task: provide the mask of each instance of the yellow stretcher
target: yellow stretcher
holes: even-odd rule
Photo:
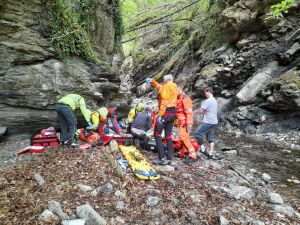
[[[155,180],[160,178],[160,176],[151,166],[145,159],[135,146],[129,146],[119,145],[119,147],[121,151],[131,167],[131,168],[136,176],[141,179],[148,180]]]

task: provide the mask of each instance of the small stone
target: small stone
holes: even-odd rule
[[[232,185],[230,189],[228,188],[222,187],[222,190],[227,193],[230,198],[240,199],[241,198],[247,199],[249,200],[256,196],[255,195],[255,194],[251,189],[244,186],[234,186]]]
[[[180,200],[174,197],[173,199],[172,197],[172,201],[174,205],[174,206],[178,206],[180,204]]]
[[[160,195],[161,193],[161,191],[156,189],[147,189],[147,194],[151,195],[152,196]]]
[[[125,223],[125,219],[119,216],[118,216],[115,218],[116,222],[124,224]]]
[[[259,220],[255,220],[257,221],[254,221],[254,225],[265,225],[265,223]]]
[[[52,200],[48,202],[48,209],[58,216],[63,220],[68,220],[69,218],[69,216],[63,212],[63,211],[59,202]]]
[[[106,183],[108,184],[105,184],[103,189],[102,192],[107,193],[112,193],[114,189],[112,184],[110,183]]]
[[[84,219],[75,219],[73,220],[64,220],[62,221],[62,225],[85,225],[86,220]]]
[[[228,225],[229,224],[229,220],[228,220],[223,216],[221,215],[219,219],[220,221],[220,225]]]
[[[127,192],[118,190],[115,192],[115,196],[116,196],[120,199],[124,199],[126,197],[126,193]]]
[[[290,183],[294,181],[291,179],[287,179],[287,183],[288,182]]]
[[[154,208],[151,213],[152,216],[157,216],[162,214],[164,212],[159,208]]]
[[[298,180],[293,180],[293,183],[298,184],[300,184],[300,181]]]
[[[55,215],[49,210],[45,210],[39,217],[39,220],[45,222],[49,222],[47,223],[58,220],[58,217]]]
[[[119,148],[118,144],[116,140],[111,140],[109,144],[110,148],[112,149],[110,150],[117,151],[119,150]]]
[[[105,184],[106,185],[100,186],[98,187],[91,192],[91,195],[94,197],[96,197],[100,192],[107,193],[107,194],[112,193],[114,189],[112,184],[109,182]]]
[[[90,205],[86,204],[84,205],[78,206],[76,210],[77,212],[77,216],[82,219],[86,219],[86,224],[89,225],[106,225],[106,220],[97,213]]]
[[[278,204],[274,205],[274,210],[278,213],[291,217],[294,216],[295,211],[291,206],[285,205],[276,205]]]
[[[273,193],[269,193],[269,199],[268,201],[273,204],[283,204],[283,200],[282,196],[277,193],[271,192]]]
[[[125,203],[122,201],[118,201],[116,207],[116,208],[118,211],[122,211],[125,207]]]
[[[257,170],[253,169],[250,169],[250,173],[253,174],[257,174],[258,173]]]
[[[192,210],[187,210],[187,215],[191,218],[196,218],[197,216],[197,214]]]
[[[93,188],[89,186],[85,185],[79,184],[78,187],[81,191],[85,192],[89,192],[93,190]]]
[[[7,131],[7,127],[0,126],[0,137],[1,137],[5,135]]]
[[[238,154],[237,150],[230,150],[228,151],[224,151],[224,154],[231,156],[236,156]]]
[[[46,183],[42,176],[38,173],[35,173],[34,176],[35,179],[39,186],[40,185],[41,186],[45,184]]]
[[[293,153],[289,150],[285,149],[281,151],[284,153],[290,154]]]
[[[149,197],[148,198],[146,202],[146,205],[150,207],[154,207],[154,206],[158,205],[161,200],[161,199],[157,197],[151,197],[153,196]]]
[[[6,185],[10,184],[9,183],[7,179],[3,177],[0,177],[0,189],[2,189],[6,187]]]
[[[174,186],[176,186],[176,180],[170,177],[164,176],[162,176],[162,178],[170,183]]]
[[[265,173],[263,173],[262,176],[262,180],[263,180],[268,183],[271,181],[271,176],[269,174]]]
[[[172,166],[168,165],[164,166],[155,166],[156,170],[163,172],[174,172],[175,170],[176,169]]]

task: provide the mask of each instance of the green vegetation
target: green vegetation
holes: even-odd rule
[[[268,17],[266,19],[276,18],[277,19],[281,17],[283,17],[283,13],[287,14],[288,13],[288,9],[295,3],[295,0],[284,0],[272,6],[268,14],[267,13]]]
[[[91,26],[95,12],[95,5],[93,0],[77,0],[73,2],[77,4],[72,6],[72,0],[50,0],[52,1],[47,1],[47,5],[51,18],[50,24],[51,28],[52,38],[52,42],[61,59],[66,60],[72,55],[79,56],[87,60],[95,62],[99,61],[96,57],[92,49],[92,45],[91,38],[89,32],[89,27]],[[73,8],[76,7],[76,10]]]
[[[51,41],[59,55],[60,58],[65,61],[71,56],[78,56],[89,61],[100,63],[104,63],[95,56],[91,35],[92,31],[95,27],[96,9],[101,4],[101,1],[95,0],[52,0],[50,1],[46,1],[48,11],[51,17],[50,21],[51,33]],[[123,27],[122,18],[119,6],[119,0],[112,0],[111,5],[105,4],[104,10],[107,10],[113,17],[114,25],[116,34],[115,35],[115,41],[118,47],[120,44],[123,32]]]
[[[291,88],[295,87],[296,89],[300,89],[300,75],[296,72],[290,72],[292,73],[288,73],[282,76],[281,79],[283,80],[291,86]]]
[[[125,29],[125,33],[123,37],[123,46],[125,51],[125,55],[128,55],[135,51],[138,51],[142,38],[156,32],[162,28],[166,30],[167,29],[169,40],[174,49],[178,49],[182,44],[189,40],[195,30],[199,30],[205,38],[203,43],[198,42],[199,46],[194,46],[194,48],[198,47],[198,50],[203,45],[207,48],[213,48],[219,44],[221,37],[218,24],[221,11],[224,9],[224,1],[218,0],[211,1],[203,0],[123,0],[121,6]]]

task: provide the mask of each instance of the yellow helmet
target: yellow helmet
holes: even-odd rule
[[[108,114],[108,109],[106,107],[102,107],[98,109],[97,112],[98,112],[100,116],[105,116],[105,118]]]
[[[143,103],[138,103],[135,108],[138,112],[142,112],[143,111],[145,107]]]

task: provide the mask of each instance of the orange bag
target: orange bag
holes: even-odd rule
[[[80,139],[88,143],[94,143],[100,140],[100,135],[97,133],[93,131],[86,130],[83,128],[81,128],[80,131],[79,135]]]

